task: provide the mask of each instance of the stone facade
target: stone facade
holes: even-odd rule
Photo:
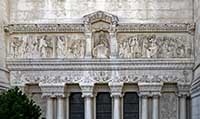
[[[200,118],[200,113],[199,115],[200,107],[199,109],[200,101],[200,87],[199,89],[200,85],[200,77],[199,79],[200,73],[200,69],[199,65],[200,61],[200,56],[199,58],[200,51],[198,47],[200,42],[199,43],[200,35],[200,11],[199,13],[200,7],[200,2],[197,0],[195,0],[194,3],[194,20],[196,23],[196,25],[195,40],[196,38],[195,42],[196,46],[195,51],[196,49],[195,54],[195,62],[194,73],[194,77],[192,85],[192,89],[191,90],[192,94],[191,98],[192,96],[192,119],[196,119]]]
[[[42,117],[49,119],[69,119],[69,101],[70,93],[75,92],[81,92],[84,99],[85,119],[95,119],[95,98],[99,92],[109,92],[113,100],[113,119],[122,119],[122,101],[126,92],[137,92],[139,99],[139,119],[199,119],[199,79],[199,52],[200,54],[199,45],[199,22],[199,1],[187,0],[168,0],[164,1],[156,0],[81,0],[81,2],[77,0],[9,0],[9,3],[1,1],[0,11],[4,13],[1,18],[5,18],[0,21],[1,26],[0,37],[0,59],[0,73],[9,72],[9,77],[3,77],[2,81],[6,83],[8,79],[11,86],[19,86],[28,94],[33,97],[42,109]],[[189,107],[192,101],[192,113]]]
[[[0,7],[1,5],[0,10],[1,13],[0,18],[0,55],[1,53],[0,58],[0,91],[3,90],[4,90],[9,87],[8,72],[7,68],[6,67],[6,43],[5,45],[6,41],[6,37],[4,31],[4,27],[7,23],[8,25],[9,20],[7,19],[9,19],[8,14],[9,9],[8,8],[8,1],[3,1],[5,0],[1,1],[0,2]]]

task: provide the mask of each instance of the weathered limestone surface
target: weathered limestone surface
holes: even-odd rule
[[[137,22],[141,23],[148,22],[152,22],[169,23],[174,22],[178,23],[183,22],[193,22],[193,0],[10,0],[11,6],[11,12],[10,16],[11,20],[11,23],[39,23],[43,22],[48,23],[74,22],[80,22],[82,16],[99,10],[105,11],[113,14],[120,17],[120,22]]]
[[[194,22],[196,22],[196,26],[195,39],[195,45],[196,43],[195,50],[196,50],[195,57],[196,61],[195,59],[195,66],[194,77],[192,85],[192,91],[191,89],[192,93],[192,119],[199,119],[200,117],[200,112],[199,114],[200,110],[200,47],[199,49],[200,41],[200,1],[198,0],[194,0]]]
[[[5,44],[6,46],[5,42],[6,44],[6,37],[4,33],[4,24],[5,26],[8,22],[8,1],[4,0],[1,0],[0,3],[0,14],[1,12],[0,17],[0,91],[8,87],[9,83],[8,85],[9,81],[8,83],[8,76],[7,72],[8,74],[6,67],[5,58],[6,60],[6,49]]]

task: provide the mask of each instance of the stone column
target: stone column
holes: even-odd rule
[[[153,104],[152,107],[152,119],[159,119],[159,103],[158,105],[159,100],[158,102],[159,96],[162,94],[160,94],[163,84],[162,82],[149,83],[143,82],[139,82],[141,83],[138,83],[140,94],[142,102],[142,119],[148,119],[148,96],[152,96],[153,97],[152,104]]]
[[[41,87],[42,95],[43,96],[49,97],[51,98],[47,98],[47,109],[46,118],[49,119],[54,119],[54,116],[56,113],[57,112],[56,119],[65,119],[65,112],[64,108],[65,109],[64,105],[65,89],[65,83],[55,84],[49,84],[39,83],[40,89]],[[57,98],[57,110],[55,113],[54,110],[54,106],[52,105],[54,105],[52,97]]]
[[[120,104],[121,106],[121,101],[120,97],[122,97],[122,93],[123,83],[117,83],[119,82],[115,83],[117,82],[111,82],[110,84],[109,82],[109,86],[111,91],[111,97],[113,97],[113,116],[112,114],[113,118],[114,119],[121,119],[121,107]]]
[[[141,115],[142,119],[148,119],[148,96],[147,95],[143,95],[141,96],[142,102],[142,117]]]
[[[51,97],[47,97],[47,103],[46,114],[46,118],[49,119],[53,119],[54,115],[54,110],[53,112],[54,108],[53,103],[53,98]]]
[[[58,97],[57,98],[57,119],[65,119],[65,111],[64,102],[64,98],[60,96]]]
[[[84,113],[85,117],[83,118],[88,119],[93,119],[93,112],[92,105],[93,91],[94,83],[80,83],[80,85],[82,92],[82,97],[84,97],[84,106],[85,112],[84,110],[85,114]]]
[[[179,106],[179,110],[180,108],[179,112],[180,114],[179,115],[180,119],[186,119],[187,117],[186,118],[187,115],[186,106],[187,108],[186,104],[187,106],[186,101],[188,95],[189,97],[190,91],[190,84],[180,83],[178,83],[178,87],[179,95],[178,93],[180,101]]]
[[[152,102],[153,106],[152,104],[153,107],[152,114],[152,119],[159,119],[159,104],[158,103],[159,95],[154,95],[152,99],[153,99]]]
[[[66,104],[65,103],[66,108],[65,113],[66,113],[65,117],[67,118],[65,119],[69,119],[69,99],[70,93],[67,93],[66,96],[65,100]]]
[[[184,95],[181,95],[180,98],[180,119],[186,119],[186,112],[187,114],[186,109],[186,97],[188,96]]]

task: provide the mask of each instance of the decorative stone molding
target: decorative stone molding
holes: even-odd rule
[[[83,17],[85,25],[86,24],[91,24],[96,22],[100,20],[104,21],[105,22],[110,23],[114,25],[116,25],[117,24],[119,20],[118,21],[118,17],[108,13],[102,11],[98,11],[93,13],[92,13],[88,15],[86,15]]]
[[[81,89],[82,93],[82,97],[93,97],[93,95],[94,83],[90,82],[92,83],[80,83],[79,85]]]
[[[174,32],[179,32],[177,33],[181,32],[194,33],[195,29],[195,25],[194,23],[190,23],[176,24],[157,24],[153,23],[145,24],[131,24],[128,23],[124,24],[119,24],[117,31],[118,32],[139,32],[146,33],[161,32],[161,33],[165,32],[169,33],[169,32],[173,33]]]
[[[75,33],[80,32],[84,32],[84,28],[83,24],[9,24],[9,25],[4,27],[5,32],[7,32],[11,34],[16,33],[57,33],[72,32],[72,33],[75,32]]]
[[[113,82],[134,83],[140,82],[152,84],[153,83],[165,82],[168,83],[178,83],[176,82],[185,83],[191,83],[192,79],[192,74],[190,70],[186,70],[188,74],[187,78],[184,78],[183,72],[184,74],[185,70],[175,70],[170,71],[166,70],[159,70],[147,71],[141,70],[117,71],[117,74],[112,72],[116,72],[115,70],[113,71],[84,71],[75,71],[77,70],[71,71],[58,71],[54,69],[54,71],[52,70],[46,71],[48,70],[40,71],[32,71],[34,70],[26,71],[27,70],[11,71],[10,73],[10,77],[11,85],[14,86],[18,86],[28,84],[35,84],[39,83],[50,84],[71,83],[84,83],[88,84],[93,83],[106,83]]]
[[[159,96],[162,94],[160,93],[163,85],[163,82],[157,83],[145,83],[141,82],[143,83],[139,82],[138,84],[140,93],[141,96],[145,95],[150,96]]]
[[[194,65],[194,61],[189,59],[168,59],[170,60],[162,59],[135,59],[111,59],[113,60],[105,59],[100,59],[102,60],[94,59],[90,60],[84,59],[67,59],[63,60],[57,59],[46,59],[40,60],[36,59],[34,60],[30,59],[16,60],[11,59],[7,59],[7,63],[8,69],[12,71],[21,70],[27,70],[25,71],[32,70],[30,71],[37,70],[64,70],[68,71],[75,70],[82,70],[80,71],[87,70],[99,70],[103,71],[108,70],[154,70],[162,70],[160,69],[167,70],[173,69],[182,70],[192,70]]]
[[[178,95],[182,97],[182,96],[185,97],[190,96],[190,92],[191,84],[189,83],[190,84],[184,83],[178,83]]]
[[[109,84],[108,84],[110,88],[111,92],[111,97],[120,96],[121,98],[122,94],[122,91],[124,83],[122,82],[109,82]]]
[[[42,97],[65,97],[65,83],[59,84],[47,84],[39,83],[39,85],[42,91]]]
[[[9,33],[11,34],[16,33],[56,33],[73,32],[83,32],[83,33],[87,30],[84,26],[85,23],[86,24],[90,22],[84,22],[84,24],[13,24],[9,24],[9,25],[4,27],[4,30]],[[127,23],[125,24],[119,24],[119,25],[116,30],[118,31],[116,32],[132,32],[139,33],[137,32],[148,33],[160,32],[162,33],[164,32],[171,33],[175,32],[180,33],[194,33],[195,29],[195,24],[193,23],[168,24],[157,24],[153,23],[149,24],[139,24]],[[98,20],[100,19],[96,19],[94,20]],[[87,21],[86,19],[85,21]],[[113,20],[115,21],[117,20]],[[114,23],[116,22],[112,22]]]

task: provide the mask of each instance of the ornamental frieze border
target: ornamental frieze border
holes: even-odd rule
[[[64,83],[69,84],[88,83],[86,84],[93,83],[104,83],[115,82],[132,83],[145,82],[149,83],[154,82],[173,83],[177,83],[186,84],[191,83],[192,79],[192,71],[190,70],[185,70],[167,71],[163,70],[157,71],[148,71],[135,70],[131,71],[11,71],[10,74],[11,85],[14,86],[22,86],[28,84],[37,84],[41,83],[46,84],[62,84]]]
[[[147,59],[149,60],[141,59],[114,59],[110,59],[112,60],[106,59],[94,59],[90,60],[84,59],[61,59],[63,60],[58,59],[54,59],[44,60],[46,59],[38,60],[31,60],[27,59],[21,60],[10,60],[8,59],[6,64],[7,64],[9,70],[13,71],[22,70],[27,71],[27,70],[31,71],[44,70],[42,71],[48,70],[52,70],[79,71],[88,71],[88,70],[92,71],[96,70],[100,71],[109,70],[107,71],[116,70],[176,70],[192,70],[194,65],[194,60],[188,59],[182,60],[184,59],[175,59],[171,60],[167,59],[166,60],[160,59]]]
[[[185,33],[185,32],[190,34],[194,33],[195,29],[195,24],[193,23],[164,23],[166,24],[160,23],[148,23],[144,24],[130,23],[122,23],[124,24],[119,24],[116,28],[116,32],[123,32],[142,33],[174,33],[172,32],[181,33]],[[74,33],[79,32],[83,33],[87,31],[86,27],[85,29],[85,24],[10,24],[4,27],[4,31],[10,33],[10,34],[17,33],[66,33]]]

